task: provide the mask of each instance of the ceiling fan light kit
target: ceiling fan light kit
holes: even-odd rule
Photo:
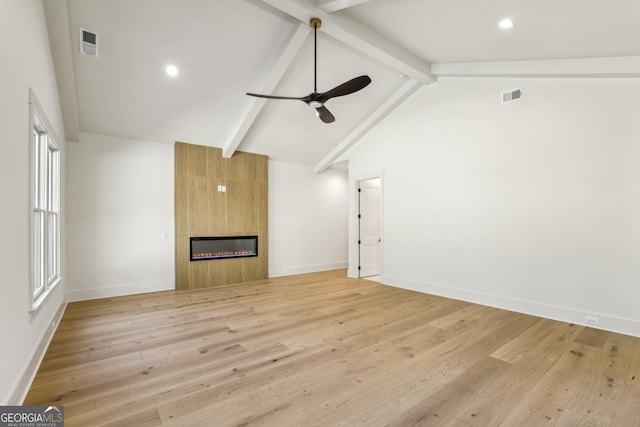
[[[316,110],[317,116],[325,123],[331,123],[335,121],[335,116],[323,105],[331,98],[343,96],[359,91],[371,83],[370,77],[365,75],[359,76],[337,86],[326,92],[319,93],[317,90],[317,31],[322,25],[320,18],[311,18],[310,25],[314,30],[314,91],[305,97],[292,97],[247,93],[247,95],[257,97],[269,99],[299,100],[304,102]]]

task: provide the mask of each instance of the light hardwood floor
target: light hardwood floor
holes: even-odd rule
[[[347,279],[344,269],[191,291],[164,292],[73,303],[69,304],[25,402],[29,405],[65,405],[66,426],[73,426],[388,426],[640,426],[640,339],[395,288],[365,280]]]

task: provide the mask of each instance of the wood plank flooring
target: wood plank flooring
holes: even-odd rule
[[[346,278],[344,269],[191,291],[171,291],[73,303],[69,304],[24,404],[29,405],[65,405],[66,426],[516,426],[640,426],[640,339],[385,286],[371,281]]]

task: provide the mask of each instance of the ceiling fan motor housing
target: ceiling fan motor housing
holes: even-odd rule
[[[365,75],[357,77],[339,85],[328,91],[319,93],[316,86],[317,80],[317,31],[321,26],[321,20],[315,17],[310,19],[310,25],[314,30],[314,88],[313,92],[303,97],[278,96],[272,95],[266,95],[251,93],[247,93],[247,95],[257,97],[269,99],[279,99],[298,100],[304,102],[316,110],[318,117],[325,123],[331,123],[336,120],[333,115],[324,105],[330,98],[344,96],[359,91],[371,83],[371,79]]]

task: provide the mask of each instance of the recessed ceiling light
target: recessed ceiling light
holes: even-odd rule
[[[505,18],[498,23],[498,26],[502,29],[511,29],[514,25],[513,21],[511,19],[507,18]]]
[[[172,65],[168,65],[165,70],[168,75],[172,77],[176,77],[178,74],[178,70],[176,66]]]

